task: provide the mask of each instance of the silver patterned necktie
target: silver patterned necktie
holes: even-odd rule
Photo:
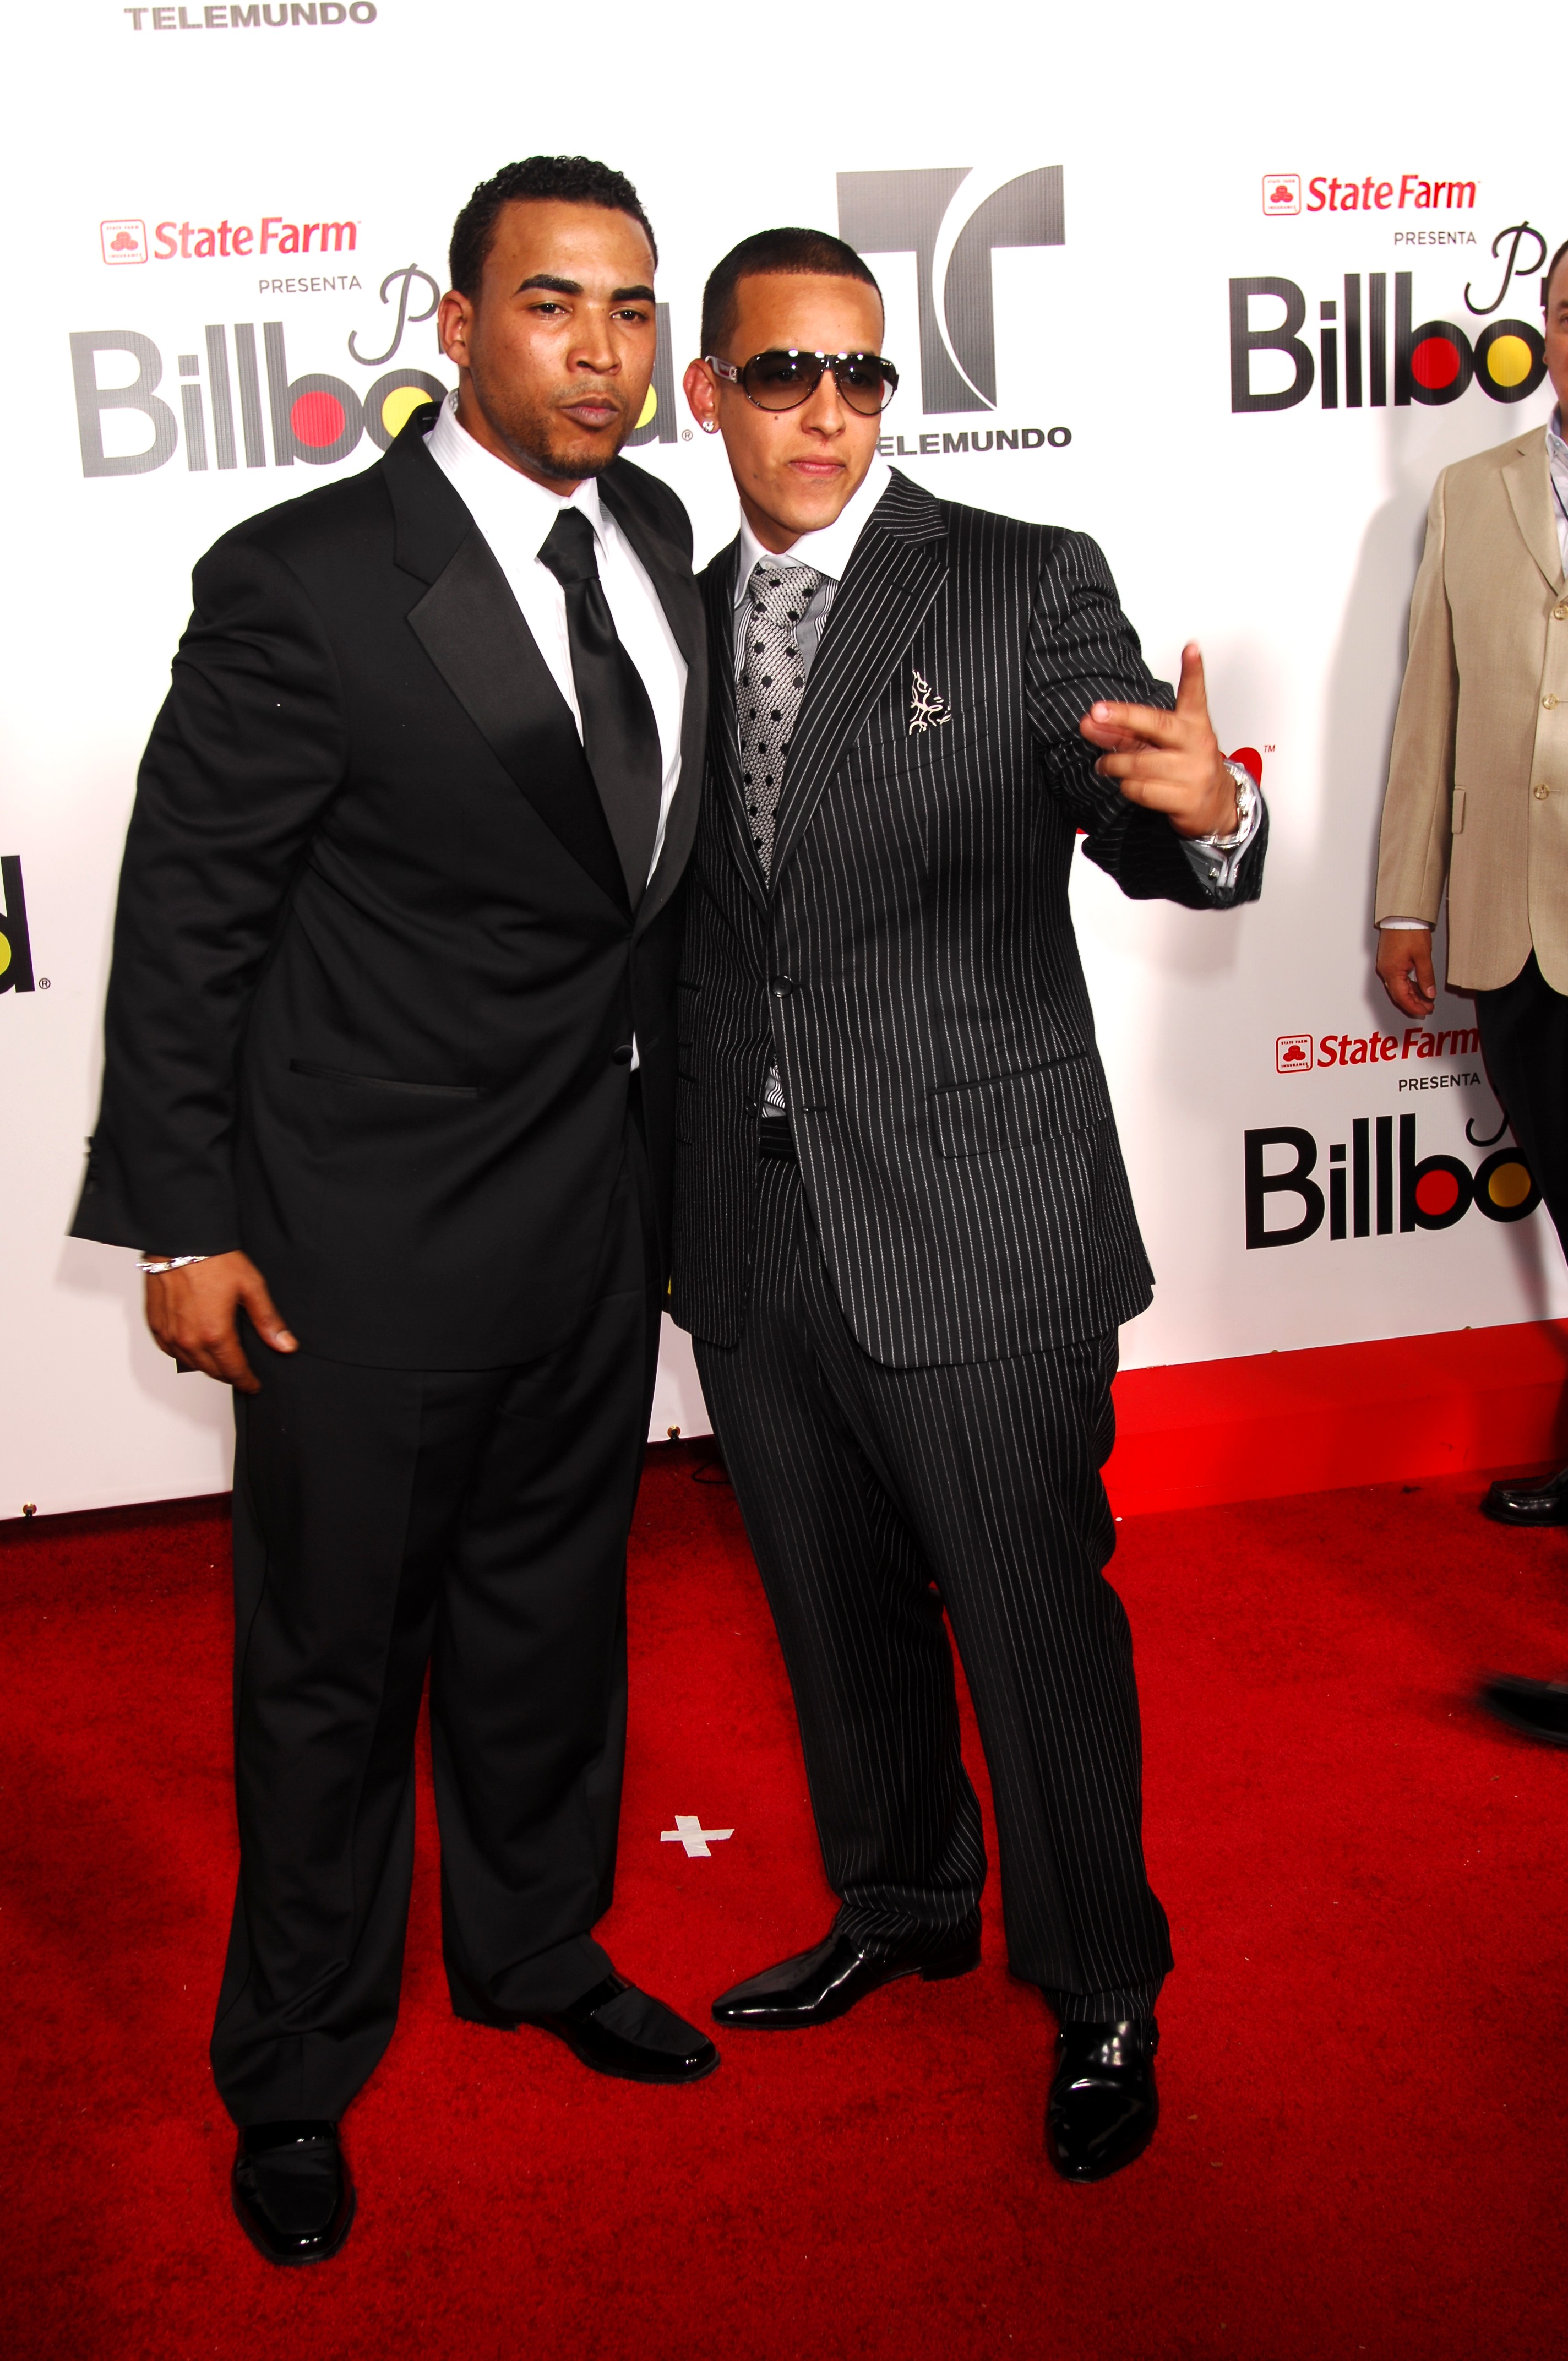
[[[796,638],[798,625],[824,577],[807,566],[774,568],[759,559],[748,586],[745,656],[738,688],[738,733],[742,790],[749,829],[765,877],[771,873],[774,821],[791,738],[803,697],[806,670]]]

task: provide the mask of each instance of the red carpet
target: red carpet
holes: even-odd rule
[[[1522,2356],[1563,2351],[1567,1760],[1494,1731],[1464,1701],[1478,1664],[1553,1673],[1568,1661],[1568,1536],[1503,1532],[1475,1517],[1474,1479],[1128,1518],[1116,1575],[1133,1616],[1145,1700],[1150,1866],[1172,1917],[1179,1965],[1162,2004],[1164,2124],[1147,2157],[1098,2191],[1058,2184],[1040,2149],[1048,2027],[1037,1998],[1006,1978],[992,1891],[983,1970],[959,1983],[896,1986],[815,2037],[728,2038],[720,2073],[686,2093],[598,2081],[543,2035],[499,2036],[453,2020],[441,1979],[428,1809],[399,2036],[345,2131],[362,2198],[359,2224],[339,2260],[311,2273],[273,2273],[245,2246],[226,2210],[231,2139],[203,2057],[233,1873],[227,1789],[225,1531],[217,1502],[0,1528],[0,1630],[5,1633],[3,2086],[5,2351],[82,2361],[343,2361],[417,2355],[439,2361],[902,2361],[1029,2355],[1062,2361]],[[692,1480],[699,1448],[652,1454],[632,1562],[633,1725],[618,1902],[605,1931],[617,1961],[697,2018],[722,1984],[818,1936],[828,1917],[785,1691],[730,1493]],[[658,1840],[680,1811],[736,1834],[704,1861]]]

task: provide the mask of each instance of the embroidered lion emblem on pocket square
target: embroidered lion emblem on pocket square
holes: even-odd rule
[[[932,689],[922,674],[916,669],[913,674],[911,713],[907,734],[923,733],[937,726],[947,724],[953,717],[946,696]]]

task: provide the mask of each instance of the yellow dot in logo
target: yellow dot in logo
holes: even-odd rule
[[[1495,382],[1503,387],[1510,387],[1521,383],[1530,374],[1534,364],[1534,357],[1530,346],[1521,336],[1504,335],[1497,338],[1486,350],[1486,366],[1488,373]]]
[[[418,385],[405,384],[392,388],[381,405],[381,423],[389,436],[396,438],[414,411],[430,401],[431,396],[427,390]]]
[[[1531,1193],[1532,1181],[1528,1168],[1520,1162],[1510,1161],[1498,1167],[1490,1177],[1487,1185],[1488,1193],[1495,1203],[1507,1209],[1520,1203]]]
[[[0,932],[0,975],[4,975],[12,961],[12,948],[8,939]]]
[[[637,423],[639,431],[652,423],[656,415],[658,407],[658,398],[655,389],[650,384],[648,394]]]

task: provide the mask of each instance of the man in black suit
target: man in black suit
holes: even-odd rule
[[[704,574],[714,712],[679,995],[674,1316],[693,1332],[701,1378],[774,1614],[793,1685],[828,1874],[843,1905],[826,1940],[720,1997],[719,2022],[775,2029],[821,2024],[894,1976],[953,1977],[976,1965],[984,1861],[979,1809],[962,1764],[944,1608],[962,1652],[996,1795],[1011,1967],[1044,1989],[1060,2025],[1047,2127],[1052,2160],[1069,2179],[1103,2179],[1141,2151],[1157,2120],[1155,2002],[1169,1961],[1168,1929],[1142,1860],[1138,1712],[1126,1616],[1102,1575],[1114,1541],[1100,1470],[1111,1446],[1118,1324],[1148,1303],[1151,1279],[1127,1190],[1067,903],[1075,832],[1127,894],[1219,909],[1258,894],[1266,821],[1254,781],[1219,753],[1192,646],[1177,698],[1147,675],[1101,552],[1087,538],[938,501],[878,459],[881,409],[895,387],[875,280],[853,250],[816,232],[780,230],[745,241],[712,274],[686,393],[702,427],[723,434],[742,507],[741,533]]]
[[[443,1869],[443,1949],[456,2014],[490,2026],[543,2026],[598,2070],[647,2081],[690,2081],[718,2063],[709,2040],[616,1974],[590,1929],[610,1902],[625,1731],[624,1557],[651,1400],[669,1222],[677,891],[696,835],[706,700],[706,658],[685,511],[667,489],[617,456],[643,408],[655,354],[652,234],[629,181],[583,159],[529,159],[479,187],[457,220],[439,331],[460,383],[444,406],[417,413],[378,465],[238,526],[195,569],[194,609],[141,770],[122,877],[106,1020],[106,1077],[75,1234],[144,1250],[149,1323],[164,1350],[235,1389],[238,1896],[211,2051],[219,2089],[242,2134],[232,2185],[242,2226],[274,2262],[311,2262],[336,2250],[353,2216],[336,2123],[385,2050],[396,2015],[412,1856],[414,1734],[427,1664]]]

